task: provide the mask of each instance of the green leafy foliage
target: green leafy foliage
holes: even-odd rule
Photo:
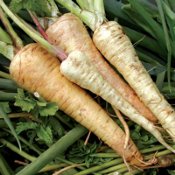
[[[55,114],[58,109],[57,105],[54,103],[48,103],[44,101],[37,101],[38,110],[40,115],[41,116],[47,116],[52,115],[50,116],[54,115],[55,115]]]
[[[174,105],[174,99],[175,95],[174,82],[175,82],[174,73],[175,61],[174,63],[175,53],[175,22],[175,18],[174,1],[168,0],[157,1],[135,0],[119,0],[121,1],[113,0],[105,0],[105,10],[112,20],[115,19],[124,27],[126,33],[131,40],[133,44],[137,43],[137,45],[134,45],[140,59],[149,73],[152,77],[156,84],[159,89],[166,98],[170,100],[169,102]]]
[[[23,89],[18,89],[18,93],[16,97],[15,98],[16,100],[14,105],[20,107],[21,107],[22,111],[30,112],[31,110],[35,108],[36,104],[36,101],[32,98],[28,97],[30,96],[25,96]]]
[[[39,125],[39,126],[36,130],[37,135],[40,141],[44,141],[47,145],[49,145],[53,143],[53,136],[51,128],[49,126]]]
[[[12,10],[17,13],[22,9],[26,9],[28,10],[35,11],[38,15],[43,16],[51,16],[52,12],[52,7],[48,1],[49,0],[12,0],[10,4],[10,6],[11,10]]]
[[[29,112],[34,116],[37,118],[40,118],[40,123],[38,123],[31,121],[22,122],[18,122],[16,128],[17,133],[19,134],[24,131],[25,131],[29,134],[27,135],[32,135],[31,140],[32,143],[34,138],[36,140],[39,142],[43,142],[49,145],[53,143],[53,129],[56,127],[51,125],[54,124],[47,121],[50,120],[46,117],[55,115],[58,109],[58,107],[55,103],[47,102],[37,94],[34,94],[38,97],[33,96],[33,95],[28,93],[28,92],[25,93],[23,89],[18,89],[17,92],[17,94],[15,98],[16,100],[14,104],[14,105],[19,107],[25,112]],[[62,128],[59,132],[60,135],[64,134],[63,133]]]
[[[93,143],[88,143],[86,146],[82,140],[81,140],[75,144],[69,152],[68,157],[69,160],[73,162],[79,163],[83,163],[83,162],[85,163],[87,167],[89,167],[91,163],[100,163],[99,158],[91,157],[91,154],[95,153],[100,145],[100,144],[95,142]]]
[[[154,137],[149,133],[143,129],[142,130],[141,126],[135,125],[132,124],[133,129],[132,127],[132,129],[131,136],[134,141],[139,148],[142,149],[144,149],[148,144],[149,146],[152,145],[157,144],[157,141],[155,137]]]
[[[54,135],[59,135],[57,136],[62,137],[64,135],[65,129],[64,128],[59,121],[60,120],[58,120],[54,117],[53,117],[49,119],[49,123],[48,124],[52,127]]]
[[[165,45],[165,42],[159,43],[164,32],[157,32],[158,30],[151,25],[153,19],[162,28],[161,20],[155,5],[149,8],[145,4],[149,2],[146,0],[130,1],[134,5],[127,6],[129,0],[105,0],[105,4],[107,8],[107,16],[111,15],[111,19],[118,18],[117,20],[132,30],[132,34],[136,34],[130,37],[133,43],[137,43],[135,46],[144,65],[150,74],[161,88],[160,89],[167,98],[175,99],[175,83],[170,84],[173,86],[170,93],[166,78],[167,70],[167,58],[166,60],[167,53],[166,46],[164,49],[160,49],[159,45]],[[27,148],[26,153],[32,153],[30,145],[35,146],[42,152],[45,152],[50,145],[61,137],[71,128],[75,127],[75,122],[62,112],[60,111],[53,117],[47,117],[55,114],[58,109],[57,105],[53,103],[49,103],[45,101],[40,97],[36,97],[18,88],[18,94],[16,97],[15,106],[10,102],[12,110],[10,108],[8,102],[0,104],[6,114],[13,112],[20,111],[28,112],[40,119],[35,121],[24,118],[18,118],[12,119],[16,126],[16,132],[22,137],[29,141],[29,144],[22,143],[22,149]],[[95,153],[99,153],[102,147],[100,141],[92,136],[92,141],[85,146],[84,141],[85,139],[75,143],[64,155],[64,158],[75,163],[86,163],[85,169],[94,165],[98,165],[102,166],[104,162],[107,162],[113,158],[96,157],[92,156]],[[10,6],[13,11],[18,12],[25,12],[21,17],[25,16],[28,13],[24,9],[35,11],[40,16],[51,16],[52,11],[47,0],[5,0],[5,2],[10,1]],[[127,122],[131,131],[130,134],[139,149],[144,149],[153,147],[159,144],[156,139],[140,127],[127,120]],[[174,30],[174,9],[170,5],[169,9],[165,9],[168,26],[170,30],[170,35],[172,39],[172,43],[174,43]],[[158,175],[160,172],[156,169],[145,170],[140,174]],[[171,80],[175,82],[175,72],[173,67],[175,63],[172,62],[171,69]],[[134,4],[134,3],[142,5],[145,10],[138,9]],[[175,170],[166,170],[167,174],[175,175]],[[13,49],[7,45],[1,44],[5,50]],[[149,13],[152,20],[146,19],[145,13]],[[174,0],[163,0],[163,2],[172,2],[174,8]],[[20,36],[24,35],[24,40],[28,39],[24,33],[20,33]],[[131,30],[126,30],[126,34],[130,33],[131,36]],[[50,172],[44,172],[41,174],[50,174]],[[159,37],[153,38],[154,35],[160,35]],[[16,143],[13,138],[12,143],[16,145]],[[3,90],[9,91],[7,90],[4,85]],[[4,133],[3,129],[1,129],[1,133]],[[11,141],[11,137],[6,139]],[[81,171],[78,167],[76,171]],[[65,173],[70,174],[67,170]],[[174,44],[171,45],[174,49]],[[107,107],[107,108],[109,112],[109,107]],[[15,164],[15,170],[17,165]],[[96,172],[91,173],[95,174]]]
[[[16,100],[14,105],[19,107],[23,110],[21,111],[30,112],[36,117],[41,116],[45,117],[55,115],[56,111],[58,110],[58,106],[54,103],[50,102],[46,102],[44,99],[40,98],[37,99],[30,94],[27,93],[25,94],[23,89],[18,89],[18,92],[15,98]]]
[[[17,133],[19,134],[25,131],[32,131],[36,133],[35,138],[36,140],[41,142],[41,141],[47,144],[48,145],[52,144],[53,142],[53,136],[52,131],[49,125],[48,127],[47,125],[34,122],[30,121],[31,122],[21,122],[17,123],[16,130]]]
[[[35,130],[37,128],[38,124],[33,122],[19,122],[18,124],[17,122],[16,131],[18,134],[19,134],[24,131],[26,131],[30,129],[34,129]]]

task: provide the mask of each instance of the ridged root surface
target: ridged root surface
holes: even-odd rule
[[[164,129],[168,132],[175,142],[175,112],[171,106],[159,91],[148,73],[144,67],[139,59],[131,42],[128,37],[124,34],[122,27],[118,23],[114,21],[110,21],[105,23],[94,32],[93,39],[94,43],[108,61],[117,68],[118,71],[122,74],[124,78],[130,85],[135,91],[140,98],[144,103],[153,113],[157,118],[162,125]]]
[[[58,105],[59,109],[63,111],[70,116],[94,133],[120,155],[125,157],[126,161],[127,161],[134,165],[139,166],[144,166],[139,160],[143,159],[140,153],[135,145],[132,140],[129,141],[127,149],[124,150],[125,135],[121,128],[110,118],[107,114],[87,93],[77,86],[66,79],[60,72],[59,68],[60,64],[57,58],[53,56],[44,49],[37,44],[29,44],[19,51],[14,58],[11,63],[10,68],[10,72],[13,79],[22,87],[32,93],[37,92],[45,99],[49,101],[54,102]]]
[[[46,32],[48,36],[50,42],[54,44],[56,46],[60,47],[68,54],[72,52],[73,51],[78,50],[83,52],[90,58],[92,62],[104,78],[112,85],[114,89],[118,90],[121,95],[130,103],[144,116],[153,122],[156,122],[157,120],[153,114],[139,99],[135,93],[120,77],[109,65],[104,59],[93,43],[91,38],[88,33],[87,30],[79,18],[74,15],[70,13],[69,13],[62,15],[59,19],[48,28]]]

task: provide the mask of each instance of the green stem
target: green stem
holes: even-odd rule
[[[160,45],[161,49],[165,51],[165,40],[162,27],[159,23],[154,20],[151,15],[142,5],[139,1],[135,0],[128,0],[131,5],[132,10],[131,10],[129,14],[130,14],[131,18],[132,19],[136,22],[146,31],[151,35],[157,40],[159,41],[158,44]],[[132,14],[134,14],[134,18],[133,16]]]
[[[101,171],[99,171],[99,173],[104,174],[112,172],[120,169],[125,167],[127,166],[123,163],[121,164],[119,164],[115,166],[111,167]]]
[[[57,169],[66,167],[68,164],[63,163],[59,164],[61,163],[58,164],[48,165],[45,167],[40,171],[39,170],[40,173],[43,172],[49,171]]]
[[[75,175],[82,175],[91,174],[92,173],[106,168],[120,163],[124,161],[120,158],[118,159],[116,159],[106,163],[96,166],[89,168],[78,173]]]
[[[155,14],[159,13],[158,12],[158,10],[156,4],[152,3],[151,1],[143,0],[139,0],[139,1],[143,7],[144,5],[146,9],[150,11],[150,13]]]
[[[162,151],[161,151],[157,153],[156,153],[156,157],[164,156],[171,153],[172,152],[168,150],[164,150]],[[145,160],[148,160],[152,158],[155,154],[155,153],[150,155],[145,156]],[[171,146],[174,148],[175,148],[175,146]]]
[[[13,151],[19,155],[20,155],[28,160],[33,161],[36,159],[36,158],[32,156],[21,150],[17,147],[6,140],[4,139],[0,139],[0,142],[4,144],[4,146],[8,147],[9,149]]]
[[[32,120],[38,122],[42,122],[40,120],[29,113],[25,113],[21,112],[23,113],[16,113],[6,114],[9,116],[7,117],[11,119],[12,118],[24,118]],[[0,119],[4,117],[0,116]]]
[[[0,89],[8,90],[12,91],[16,91],[18,87],[16,83],[13,81],[8,79],[2,78],[0,78]]]
[[[94,12],[95,9],[94,4],[94,0],[87,0],[88,4],[87,8],[85,9],[92,12]],[[86,2],[84,1],[82,0],[82,2]],[[78,4],[79,4],[79,3],[78,2]]]
[[[158,57],[155,55],[146,50],[139,47],[138,46],[136,50],[138,55],[142,62],[143,61],[149,63],[152,65],[157,66],[165,66],[166,63]]]
[[[14,101],[15,99],[15,97],[17,93],[12,93],[1,91],[0,92],[0,101]]]
[[[21,49],[23,46],[23,42],[22,41],[17,34],[13,29],[9,21],[6,16],[6,15],[0,7],[0,16],[1,20],[3,23],[6,29],[10,35],[15,45],[18,49]]]
[[[131,21],[128,15],[125,13],[124,12],[122,8],[124,5],[121,1],[112,0],[108,1],[110,0],[104,0],[105,10],[108,14],[112,15],[112,18],[117,17],[118,19],[122,19],[122,21],[127,21],[127,24],[131,23]],[[133,26],[133,23],[132,24]]]
[[[8,117],[11,118],[31,118],[32,115],[30,113],[26,113],[22,112],[23,113],[14,113],[8,114]]]
[[[11,79],[11,76],[7,73],[0,71],[0,77],[8,79]]]
[[[168,0],[169,3],[171,8],[172,8],[173,11],[175,11],[175,1],[173,0]]]
[[[132,172],[127,172],[123,174],[125,175],[131,175],[141,173],[141,171],[137,170],[133,170]]]
[[[92,157],[107,158],[116,158],[121,157],[114,152],[111,153],[97,153],[89,155]],[[157,151],[164,149],[165,149],[165,147],[161,145],[157,145],[159,146],[155,146],[151,148],[147,148],[139,151],[144,154],[146,153],[149,153]]]
[[[83,19],[82,20],[94,31],[97,28],[106,20],[105,15],[104,5],[103,0],[80,0],[82,1],[77,1],[80,6],[82,7],[82,3],[83,4],[87,4],[85,8],[84,6],[86,5],[83,5],[84,8],[85,18],[84,16],[83,18],[81,13],[79,17]],[[85,13],[85,12],[90,12],[92,13],[90,17],[88,14]],[[92,23],[92,19],[96,21],[94,21]],[[93,29],[92,27],[93,25]]]
[[[41,37],[40,34],[33,29],[32,30],[31,26],[27,25],[27,23],[26,23],[20,18],[16,15],[14,14],[13,13],[6,5],[3,0],[0,0],[0,5],[2,8],[11,19],[26,33],[34,40],[39,43],[50,52],[55,55],[59,57],[61,61],[62,60],[63,60],[68,57],[67,56],[63,51],[63,50],[50,44],[50,43]]]
[[[79,125],[78,126],[74,128],[70,131],[64,136],[60,139],[48,149],[44,152],[36,159],[30,164],[24,168],[24,169],[17,173],[17,175],[28,175],[35,174],[39,171],[47,164],[53,160],[57,155],[62,154],[66,151],[66,149],[79,139],[86,133],[87,133],[87,129]]]
[[[139,173],[141,173],[141,170],[132,170],[129,172],[128,173],[128,168],[126,166],[116,171],[110,173],[109,175],[114,175],[118,173],[118,174],[122,174],[133,175]],[[143,171],[143,170],[142,169],[142,171]]]
[[[126,169],[127,172],[127,168],[125,164],[123,163],[121,164],[120,164],[116,166],[114,166],[102,171],[99,172],[102,173],[107,173],[115,171],[119,172],[117,171],[119,170],[120,172],[120,168],[123,173]],[[155,153],[148,155],[144,156],[144,160],[147,161],[145,160],[149,160],[151,159],[155,156],[158,158],[159,157],[167,155],[171,153],[171,151],[167,150],[163,150],[159,152],[155,154]],[[154,146],[156,147],[146,149],[141,151],[143,153],[147,153],[160,150],[162,149],[162,146]],[[175,146],[171,146],[174,148],[175,148]]]
[[[29,143],[29,142],[20,136],[18,136],[19,140],[29,147],[29,148],[39,154],[38,155],[42,154],[41,153],[41,151],[37,148],[34,146],[34,144]],[[9,132],[9,130],[4,128],[5,129],[2,129],[8,133],[12,134],[10,130]],[[10,114],[7,116],[12,115],[14,114]],[[20,114],[20,113],[19,112],[19,114]],[[22,113],[21,112],[21,114],[22,114]],[[3,124],[3,123],[2,122],[2,124]],[[6,125],[6,124],[5,123],[5,125]]]
[[[173,164],[175,160],[174,161],[174,157],[173,153],[172,155],[169,155],[169,159],[170,159],[168,162],[166,156],[164,160],[164,161],[163,160],[164,157],[162,157],[166,155],[161,156],[163,155],[160,154],[160,155],[156,157],[160,157],[160,161],[159,159],[158,162],[157,168],[160,167],[164,167],[164,168]],[[129,169],[128,168],[126,166],[122,168],[114,172],[113,173],[113,174],[118,173],[123,173],[125,175],[131,175],[141,173],[141,170],[137,169],[133,169],[131,172],[127,172],[126,172]],[[148,160],[153,157],[153,156],[149,158],[148,159]],[[161,160],[162,162],[165,162],[162,164],[161,164]],[[164,154],[163,152],[165,151],[163,151],[162,154]],[[155,167],[156,169],[156,164]],[[110,174],[112,175],[112,173]]]
[[[95,12],[96,12],[102,15],[103,17],[103,19],[106,15],[105,16],[104,2],[103,0],[94,0],[94,6]]]
[[[54,0],[47,0],[50,5],[50,6],[52,10],[51,9],[52,14],[51,15],[52,17],[56,17],[61,16],[61,13],[58,8]]]
[[[115,153],[96,153],[89,156],[93,157],[106,158],[116,158],[121,157]]]
[[[94,31],[96,29],[97,21],[99,21],[95,18],[97,17],[96,14],[92,13],[94,12],[87,11],[82,9],[71,0],[57,0],[55,1],[59,3],[70,11],[77,16],[82,19],[82,21]]]
[[[34,145],[30,143],[26,140],[23,138],[19,136],[18,136],[20,141],[22,142],[29,147],[29,148],[37,153],[38,153],[39,156],[41,153],[41,151],[34,146]]]
[[[167,15],[173,22],[175,19],[175,14],[168,4],[165,2],[163,2],[163,5],[162,3],[164,11],[166,12],[165,15]]]
[[[147,33],[149,33],[149,36],[150,34],[153,38],[157,39],[156,36],[155,31],[154,33],[144,19],[142,19],[141,15],[138,15],[138,13],[136,9],[133,10],[131,6],[132,5],[126,4],[128,5],[124,5],[122,8],[123,12],[129,16],[130,17],[130,21],[129,21],[133,26],[134,28],[136,23],[139,27],[140,28]],[[132,6],[134,6],[133,4]],[[133,24],[134,22],[134,26]]]
[[[124,167],[125,168],[122,168],[117,171],[119,174],[123,174],[123,173],[128,171],[128,168]]]
[[[171,93],[171,67],[172,53],[171,42],[169,36],[169,34],[167,26],[165,19],[165,18],[162,6],[162,4],[163,6],[162,1],[158,0],[156,0],[156,2],[158,6],[159,11],[161,18],[163,29],[165,37],[166,45],[168,53],[167,54],[167,75],[168,83],[170,91]]]
[[[70,11],[71,11],[71,13],[75,14],[80,17],[81,15],[80,16],[81,10],[81,9],[77,4],[76,6],[76,2],[75,4],[72,0],[65,0],[67,1],[63,0],[57,0],[55,1],[59,3]]]
[[[81,9],[86,10],[90,9],[88,10],[93,11],[95,10],[91,7],[90,8],[91,3],[90,5],[89,0],[84,1],[80,0],[76,0],[76,1],[79,5],[81,8]]]
[[[0,171],[1,175],[13,175],[14,174],[10,168],[2,155],[0,153]]]
[[[10,149],[11,150],[23,157],[32,162],[33,161],[37,160],[38,158],[32,156],[23,151],[21,151],[15,146],[6,140],[4,139],[0,139],[0,142]],[[60,164],[56,165],[58,164],[54,164],[52,165],[48,165],[44,167],[44,168],[39,171],[39,172],[43,172],[52,170],[58,168],[63,167],[63,165],[68,165],[66,164]],[[55,153],[53,149],[53,153],[54,152],[52,155],[48,155],[51,156],[53,158],[55,158]],[[44,151],[43,155],[45,153]],[[58,142],[60,143],[59,140]],[[52,147],[51,150],[53,147],[52,145]],[[57,149],[56,147],[55,149]],[[24,174],[25,175],[25,171]],[[75,133],[75,130],[74,131]],[[77,137],[77,134],[76,135]]]
[[[0,41],[4,42],[8,44],[12,44],[12,41],[10,37],[7,32],[2,29],[0,25]]]
[[[163,71],[157,74],[156,82],[155,80],[156,85],[160,91],[162,90],[165,79],[166,71]],[[168,88],[169,90],[169,85]]]
[[[20,142],[18,138],[18,136],[10,119],[9,119],[7,114],[5,110],[4,109],[3,105],[0,104],[0,117],[1,115],[11,131],[12,135],[14,136],[16,140],[20,150],[21,150],[21,146]]]
[[[44,30],[44,29],[41,25],[36,14],[34,13],[36,12],[33,12],[29,10],[28,9],[28,13],[29,13],[31,17],[39,32],[42,36],[44,39],[48,41],[48,37],[45,31]]]
[[[18,117],[26,118],[30,118],[30,115],[32,114],[26,113],[11,113],[13,114],[8,114],[8,117],[11,118],[20,118]]]
[[[144,153],[149,153],[157,151],[164,149],[165,149],[165,147],[161,145],[157,145],[159,146],[154,146],[154,147],[141,150],[140,152],[146,154]]]
[[[68,163],[66,164],[71,165],[75,164],[75,163],[65,159],[61,156],[57,157],[56,159],[63,163]],[[86,169],[82,166],[86,166],[86,163],[82,163],[81,166],[77,167],[79,169],[83,170]]]

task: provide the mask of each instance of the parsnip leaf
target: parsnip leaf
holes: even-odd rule
[[[23,0],[12,0],[10,3],[10,8],[15,12],[19,12],[19,9],[20,11],[23,7]]]
[[[37,128],[36,133],[37,131],[37,135],[39,139],[39,140],[43,141],[47,144],[52,144],[53,142],[53,136],[51,128],[48,126],[41,125]]]
[[[25,95],[23,90],[22,89],[18,89],[18,93],[16,97],[15,98],[16,100],[14,105],[20,107],[21,107],[22,110],[28,112],[29,112],[33,109],[35,108],[36,102],[32,99],[27,96],[27,98]]]
[[[18,124],[17,122],[16,130],[17,134],[19,134],[24,131],[26,131],[30,129],[36,129],[38,126],[38,124],[33,122],[19,122]]]
[[[53,12],[52,13],[53,9],[53,4],[49,3],[49,1],[47,0],[12,0],[10,4],[10,6],[11,10],[15,12],[16,13],[18,13],[21,9],[25,9],[29,10],[34,11],[38,14],[36,15],[43,16],[51,16]]]
[[[40,124],[35,122],[29,121],[31,122],[19,122],[16,127],[16,131],[18,135],[19,134],[24,131],[30,132],[31,135],[31,132],[35,132],[36,134],[35,139],[39,141],[41,141],[47,144],[48,144],[48,145],[53,143],[53,136],[52,131],[50,127],[51,126],[44,125],[46,124]]]
[[[29,112],[31,112],[35,117],[42,116],[44,117],[56,115],[54,114],[57,112],[58,108],[57,104],[50,102],[46,102],[43,98],[39,97],[37,99],[30,94],[25,94],[23,90],[24,89],[18,89],[18,92],[16,97],[15,98],[16,100],[14,105],[20,107],[21,107],[22,111]]]
[[[55,114],[58,109],[58,106],[54,103],[48,103],[44,102],[40,103],[42,102],[37,102],[39,113],[41,116],[47,116],[45,117],[50,116],[51,116]],[[44,106],[42,105],[45,104]]]
[[[81,163],[85,162],[86,166],[89,167],[89,166],[93,161],[93,163],[97,163],[97,164],[102,161],[98,158],[94,158],[96,157],[91,156],[91,154],[95,153],[100,146],[100,144],[95,143],[97,142],[89,143],[86,145],[84,145],[84,142],[80,140],[81,141],[79,141],[74,145],[73,146],[71,150],[69,151],[68,158],[70,161],[75,162]]]
[[[143,129],[142,130],[141,126],[137,125],[134,125],[134,127],[132,129],[131,137],[140,149],[144,148],[146,144],[147,145],[153,145],[157,143],[157,140],[153,136]]]

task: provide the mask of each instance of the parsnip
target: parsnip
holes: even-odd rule
[[[103,55],[107,58],[110,63],[114,65],[117,69],[123,76],[135,91],[140,98],[151,111],[152,111],[159,121],[164,129],[167,131],[175,142],[175,111],[160,92],[148,73],[140,61],[136,53],[132,44],[129,39],[124,33],[121,26],[115,21],[111,21],[104,24],[94,32],[93,39],[94,42]],[[112,47],[116,45],[119,47]]]
[[[13,79],[22,87],[33,93],[37,92],[44,98],[49,101],[57,103],[60,109],[80,123],[94,133],[101,139],[129,162],[134,165],[139,166],[144,166],[144,164],[139,160],[143,160],[142,156],[135,145],[131,139],[129,140],[128,147],[124,149],[125,134],[122,130],[106,113],[87,93],[77,86],[69,81],[60,73],[59,68],[60,64],[58,59],[37,44],[29,44],[19,51],[14,58],[11,63],[10,68],[10,72]]]
[[[175,150],[166,143],[160,133],[153,124],[153,123],[148,120],[137,112],[130,103],[126,102],[124,98],[116,91],[113,88],[100,74],[96,68],[91,62],[89,58],[82,52],[78,51],[75,51],[70,53],[67,59],[61,63],[60,70],[68,79],[86,89],[87,89],[100,96],[105,100],[110,103],[116,108],[120,110],[121,112],[127,116],[133,121],[144,128],[144,129],[148,131],[163,145],[168,149],[175,153]]]
[[[86,8],[84,3],[92,3],[85,0],[83,0],[80,4],[78,0],[77,2],[80,6],[80,7],[71,0],[63,1],[65,0],[55,0],[58,2],[80,18],[94,31],[93,40],[96,46],[104,56],[123,76],[146,106],[151,110],[161,124],[163,128],[167,131],[175,143],[175,112],[171,105],[167,102],[163,95],[161,94],[148,73],[142,64],[138,57],[132,44],[129,39],[125,34],[120,24],[115,21],[107,21],[105,16],[103,0],[94,0],[92,4],[89,4]],[[89,10],[90,5],[94,7]]]
[[[81,20],[76,17],[75,15],[68,13],[63,15],[60,18],[48,28],[46,32],[48,37],[49,41],[56,46],[61,47],[65,52],[69,54],[71,52],[77,50],[79,50],[83,52],[88,56],[104,78],[105,79],[125,98],[125,100],[132,104],[140,113],[151,121],[156,122],[157,120],[150,110],[148,110],[145,106],[139,99],[135,93],[120,77],[109,65],[98,51],[94,44]]]

